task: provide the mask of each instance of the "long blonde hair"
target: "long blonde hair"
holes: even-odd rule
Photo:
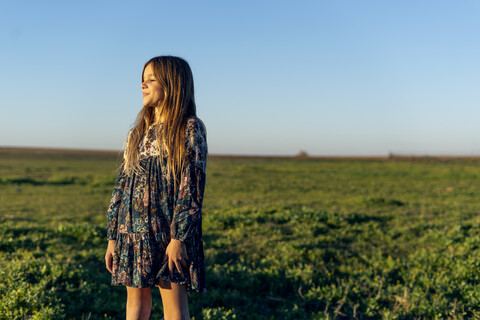
[[[143,168],[139,165],[139,156],[138,147],[141,140],[151,124],[157,124],[155,144],[162,160],[166,154],[167,158],[167,179],[171,180],[173,176],[173,184],[177,185],[184,167],[185,139],[185,128],[189,117],[196,117],[196,107],[194,97],[194,85],[192,72],[187,62],[182,58],[170,56],[159,56],[151,59],[145,63],[142,72],[142,84],[144,80],[143,74],[146,67],[151,64],[155,78],[164,90],[165,98],[154,107],[144,106],[139,113],[134,126],[129,135],[124,152],[123,171],[128,175],[143,172]],[[163,119],[163,126],[159,126],[159,119]],[[154,112],[157,107],[159,112]]]

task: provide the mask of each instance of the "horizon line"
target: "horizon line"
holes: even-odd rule
[[[480,158],[480,154],[409,154],[388,152],[387,154],[359,154],[343,155],[333,154],[321,155],[299,154],[243,154],[221,153],[209,154],[209,157],[228,158],[283,158],[306,159],[370,159],[384,159],[407,158]],[[21,146],[0,146],[0,151],[16,150],[19,151],[34,151],[57,152],[82,153],[96,153],[119,154],[123,150],[101,149],[67,148],[57,147],[43,147]]]

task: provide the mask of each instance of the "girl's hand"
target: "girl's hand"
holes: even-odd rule
[[[110,273],[113,273],[112,269],[113,261],[113,255],[115,247],[115,240],[109,240],[108,243],[108,245],[105,257],[106,267]]]
[[[171,277],[173,278],[173,273],[175,266],[180,273],[184,278],[185,276],[181,267],[182,266],[186,268],[188,267],[188,260],[187,251],[185,245],[182,241],[176,239],[172,239],[166,249],[165,256],[163,263],[164,263],[168,260],[168,265],[170,272]]]

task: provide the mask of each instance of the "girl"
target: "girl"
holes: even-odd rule
[[[108,246],[105,258],[107,268],[112,274],[112,285],[124,285],[127,290],[127,319],[149,319],[151,308],[151,287],[158,286],[161,294],[165,319],[190,319],[187,292],[206,292],[205,265],[202,238],[202,205],[206,175],[207,148],[205,127],[202,121],[196,117],[193,76],[188,63],[179,57],[160,56],[150,59],[144,66],[142,75],[143,107],[139,113],[134,128],[129,131],[120,172],[116,181],[107,214],[108,226]]]

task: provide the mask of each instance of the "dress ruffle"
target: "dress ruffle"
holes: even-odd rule
[[[163,263],[166,248],[163,244],[163,242],[151,237],[147,234],[122,233],[118,233],[113,261],[113,272],[116,276],[112,278],[111,285],[122,286],[128,286],[140,288],[158,286],[161,279],[172,282],[187,285],[187,292],[208,292],[204,283],[202,283],[202,278],[197,276],[202,273],[205,267],[202,263],[202,259],[194,259],[200,260],[200,264],[193,262],[191,257],[196,252],[200,252],[200,257],[203,257],[203,248],[196,249],[191,247],[187,247],[187,254],[189,258],[188,266],[188,270],[182,269],[184,276],[181,275],[175,267],[172,278],[168,265],[168,260]],[[153,274],[157,275],[154,277],[150,276]]]
[[[157,242],[150,238],[149,234],[143,233],[139,234],[131,233],[117,233],[116,245],[113,260],[113,273],[116,277],[112,277],[112,285],[121,285],[141,288],[154,286],[158,283],[150,275],[158,269],[160,256],[162,251],[165,252],[165,248],[161,248],[161,243]],[[159,246],[158,248],[155,244]]]

